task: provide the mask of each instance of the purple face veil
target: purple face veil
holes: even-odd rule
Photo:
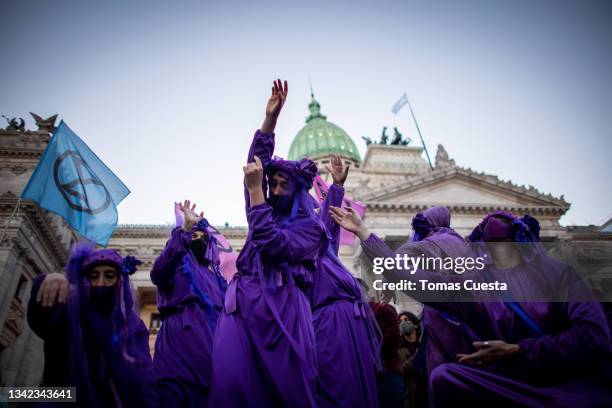
[[[206,218],[203,218],[191,228],[191,232],[202,231],[205,235],[204,239],[208,240],[206,250],[204,254],[204,259],[208,264],[212,265],[215,270],[219,270],[220,261],[220,257],[219,250],[216,239],[212,233],[209,230],[210,225]]]
[[[71,379],[74,384],[85,383],[91,401],[94,400],[95,392],[90,379],[86,355],[83,344],[83,335],[81,321],[81,302],[89,300],[90,283],[85,273],[96,265],[107,264],[116,267],[118,272],[116,288],[115,304],[113,308],[113,320],[112,347],[119,347],[122,356],[129,364],[137,361],[127,352],[127,336],[128,315],[133,312],[134,302],[129,277],[142,262],[131,256],[123,258],[114,250],[106,249],[96,251],[94,245],[89,242],[77,242],[72,248],[70,257],[66,266],[66,275],[70,285],[70,294],[67,303],[70,325],[71,353]]]

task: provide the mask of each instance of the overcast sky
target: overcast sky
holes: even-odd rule
[[[611,165],[612,127],[612,1],[411,1],[205,2],[105,1],[91,2],[0,0],[0,37],[3,43],[0,70],[0,114],[25,118],[29,128],[35,129],[29,110],[45,117],[58,113],[133,191],[119,206],[120,223],[164,223],[173,221],[173,201],[188,197],[199,203],[213,224],[245,225],[241,170],[253,132],[260,126],[272,79],[279,77],[289,79],[290,95],[277,127],[277,154],[284,156],[307,115],[309,73],[323,113],[351,135],[364,155],[363,134],[378,138],[383,125],[396,126],[407,136],[419,140],[406,108],[396,117],[389,110],[404,91],[408,93],[431,153],[441,142],[458,165],[538,188],[542,192],[565,197],[572,205],[562,224],[599,224],[612,215]]]

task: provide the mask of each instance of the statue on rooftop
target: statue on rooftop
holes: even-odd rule
[[[57,114],[51,116],[46,119],[44,119],[38,115],[34,114],[35,113],[29,112],[34,119],[38,127],[38,131],[44,133],[52,133],[56,130],[54,125],[57,117]]]
[[[382,132],[380,142],[380,144],[385,145],[388,143],[388,137],[386,133],[387,128],[388,127],[384,126]]]
[[[23,118],[18,118],[14,117],[9,119],[9,118],[4,115],[1,116],[6,120],[8,125],[6,128],[7,131],[11,131],[24,132],[25,130],[25,122]]]
[[[439,168],[452,167],[456,165],[454,159],[450,159],[448,154],[443,145],[439,144],[438,146],[436,155],[435,160],[435,168],[437,169]]]

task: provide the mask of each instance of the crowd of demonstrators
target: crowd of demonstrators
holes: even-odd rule
[[[418,292],[406,292],[412,296],[420,296],[425,303],[458,329],[449,342],[443,345],[455,351],[457,355],[437,360],[437,365],[427,367],[429,404],[436,407],[454,406],[459,403],[475,406],[489,406],[496,404],[507,406],[609,406],[612,399],[612,389],[609,376],[610,331],[602,306],[569,266],[551,258],[539,244],[539,222],[530,216],[518,217],[506,212],[499,211],[486,216],[468,237],[468,241],[484,243],[477,248],[488,251],[488,260],[483,270],[465,274],[474,280],[487,281],[502,279],[517,290],[497,299],[474,292],[470,301],[428,301]],[[334,218],[342,227],[355,233],[361,239],[363,250],[371,256],[394,258],[396,254],[375,234],[370,232],[355,211],[333,208]],[[421,269],[405,269],[393,267],[384,271],[385,278],[392,282],[425,280],[450,283],[457,282],[467,277]],[[542,299],[542,293],[566,293],[566,301],[516,301],[513,296],[521,295],[521,299]],[[408,244],[398,249],[397,254],[410,254],[414,247]],[[431,231],[427,235],[435,233],[435,221],[425,217]],[[426,245],[435,250],[444,248],[438,243],[432,242]],[[435,335],[438,328],[426,327],[427,335]],[[454,247],[461,250],[462,242],[456,238]],[[517,248],[517,242],[530,244],[523,248]],[[426,348],[434,343],[426,340]],[[427,237],[419,242],[428,242]]]
[[[149,333],[136,312],[129,279],[141,262],[110,249],[97,250],[90,244],[76,243],[63,274],[53,273],[36,278],[27,311],[29,325],[44,341],[45,364],[42,385],[77,387],[77,406],[110,407],[374,407],[525,406],[612,406],[610,375],[610,328],[602,307],[586,286],[577,285],[568,266],[550,258],[539,245],[539,223],[531,217],[499,212],[487,215],[466,240],[451,228],[448,208],[434,206],[412,218],[412,237],[395,252],[367,228],[355,210],[341,208],[349,168],[335,155],[328,170],[334,182],[322,204],[308,193],[319,170],[309,158],[291,162],[274,157],[276,124],[288,94],[288,84],[275,80],[261,128],[255,132],[243,171],[248,237],[236,261],[237,271],[228,283],[221,272],[218,245],[203,214],[188,199],[177,206],[184,220],[174,228],[164,249],[155,262],[149,276],[158,289],[157,303],[163,323],[157,336],[153,361],[149,350]],[[338,257],[341,227],[356,234],[367,257],[422,256],[455,259],[474,255],[473,243],[481,243],[490,256],[483,270],[464,274],[476,280],[501,278],[535,298],[544,287],[577,296],[563,301],[520,302],[508,295],[494,302],[475,293],[469,301],[450,298],[432,301],[419,292],[406,293],[425,304],[421,318],[409,312],[398,313],[390,301],[394,294],[384,290],[371,297],[367,283],[354,277]],[[383,272],[388,282],[427,280],[452,283],[466,277],[443,269],[401,269],[397,265]],[[530,244],[528,251],[516,249],[515,242]]]

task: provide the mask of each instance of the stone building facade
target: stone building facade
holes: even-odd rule
[[[33,116],[39,128],[34,131],[26,130],[22,122],[12,121],[6,129],[0,130],[0,214],[2,229],[0,237],[0,385],[35,384],[41,379],[42,342],[30,329],[25,320],[25,312],[31,289],[33,279],[40,274],[50,272],[60,272],[67,261],[69,249],[78,237],[60,217],[41,209],[32,202],[18,200],[49,141],[55,117],[44,120],[36,115]]]

